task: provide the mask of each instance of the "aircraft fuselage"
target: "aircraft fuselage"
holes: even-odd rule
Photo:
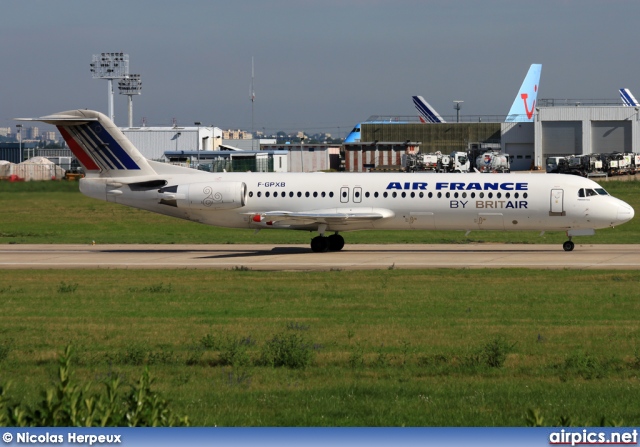
[[[194,170],[193,174],[185,174],[158,176],[166,182],[165,186],[152,185],[146,189],[137,185],[119,184],[118,179],[86,178],[81,181],[81,191],[89,196],[172,216],[217,226],[241,228],[281,228],[307,230],[344,231],[367,229],[482,230],[529,230],[562,231],[574,229],[595,229],[611,227],[630,220],[633,216],[633,209],[625,203],[605,193],[587,196],[584,191],[603,191],[601,186],[589,179],[559,174],[524,174],[350,173],[202,173]],[[269,213],[309,213],[326,216],[326,220],[307,222],[302,217],[269,219]],[[380,219],[331,219],[331,215],[347,215],[355,217],[360,213],[381,214]],[[215,203],[207,207],[207,198]]]

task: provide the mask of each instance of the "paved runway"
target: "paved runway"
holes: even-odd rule
[[[176,268],[221,269],[247,268],[253,270],[297,270],[302,271],[325,270],[389,269],[466,268],[508,268],[513,267],[543,269],[591,269],[640,270],[640,245],[576,245],[574,252],[564,252],[560,244],[546,245],[510,244],[420,245],[416,244],[370,245],[346,245],[342,252],[324,253],[312,253],[307,245],[95,245],[0,245],[0,269],[60,269],[83,268],[140,268],[153,269]]]

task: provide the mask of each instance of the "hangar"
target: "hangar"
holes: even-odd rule
[[[613,101],[575,100],[556,100],[540,99],[533,122],[484,122],[481,117],[474,122],[428,123],[361,123],[362,141],[373,142],[385,142],[410,141],[419,143],[421,153],[429,153],[440,151],[447,154],[453,151],[465,151],[473,153],[484,149],[499,148],[510,156],[512,170],[544,169],[546,157],[621,152],[640,153],[640,107],[627,107]]]
[[[618,152],[623,153],[640,152],[639,119],[639,107],[585,105],[579,102],[574,105],[540,107],[536,109],[536,118],[534,122],[535,159],[543,161],[550,156],[593,154]]]

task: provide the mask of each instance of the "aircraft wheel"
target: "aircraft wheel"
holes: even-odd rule
[[[329,249],[329,242],[327,237],[319,236],[315,237],[311,240],[311,248],[313,252],[327,252]]]
[[[563,249],[568,252],[573,250],[575,245],[572,241],[567,241],[563,243]]]
[[[329,249],[331,251],[339,251],[343,248],[345,243],[344,239],[341,235],[337,234],[333,234],[326,239],[328,239]]]

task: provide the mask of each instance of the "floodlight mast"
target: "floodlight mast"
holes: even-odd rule
[[[113,100],[113,80],[128,77],[129,63],[129,54],[120,53],[104,53],[93,55],[92,61],[90,70],[94,79],[108,79],[108,115],[112,121],[114,121]]]
[[[125,78],[121,79],[118,83],[119,90],[120,94],[128,96],[128,126],[129,128],[133,127],[133,114],[132,97],[135,95],[140,95],[141,91],[142,83],[141,84],[140,74],[130,74]]]

